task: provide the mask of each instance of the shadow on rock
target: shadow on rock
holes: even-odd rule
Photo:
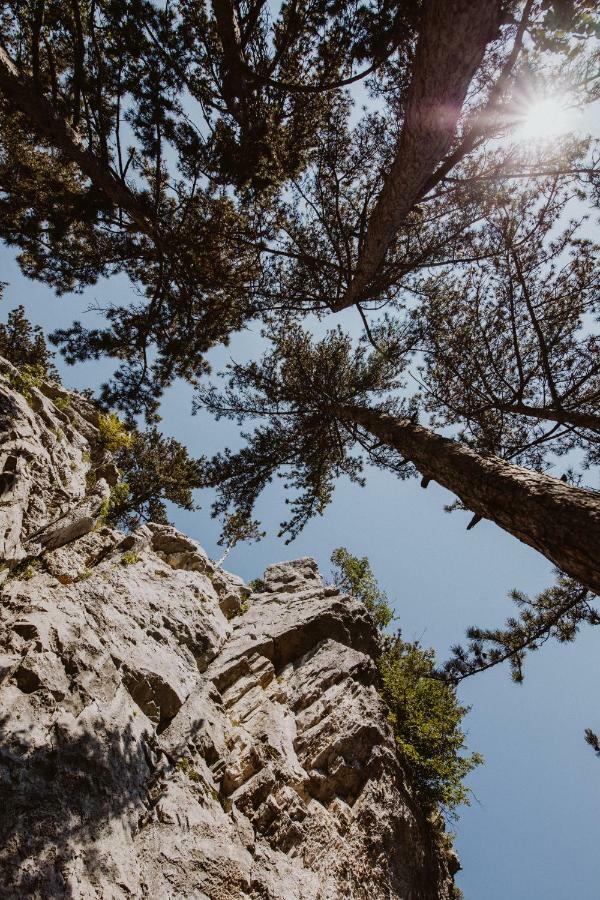
[[[16,730],[12,719],[10,733],[8,716],[0,719],[0,893],[3,898],[70,898],[97,891],[100,896],[108,884],[126,893],[139,887],[139,870],[130,849],[132,836],[137,828],[140,815],[148,806],[147,789],[152,770],[151,751],[143,736],[135,735],[130,727],[111,733],[100,725],[98,732],[67,734],[55,728],[48,734],[42,746],[36,746],[34,735],[24,730]]]

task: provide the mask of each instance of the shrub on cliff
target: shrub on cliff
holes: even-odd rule
[[[466,775],[484,760],[479,753],[460,755],[465,746],[465,735],[461,728],[461,721],[469,709],[459,703],[454,686],[436,676],[435,652],[424,648],[417,642],[404,642],[398,634],[384,640],[384,649],[378,661],[382,682],[382,693],[390,710],[389,720],[394,728],[399,755],[410,776],[411,783],[423,806],[432,810],[439,804],[451,817],[457,806],[469,803],[469,792],[463,782]]]
[[[392,636],[385,631],[394,617],[386,594],[379,587],[367,557],[357,558],[342,547],[335,550],[331,557],[336,585],[364,603],[370,611],[382,636],[382,651],[377,661],[381,677],[380,686],[381,693],[389,708],[389,720],[394,730],[399,757],[408,777],[412,789],[424,809],[433,812],[439,807],[452,818],[456,807],[469,802],[469,793],[463,782],[466,775],[483,760],[480,754],[460,755],[465,746],[465,735],[461,728],[461,722],[468,709],[459,703],[454,686],[437,675],[434,650],[422,648],[418,642],[403,642],[400,632]]]
[[[112,455],[121,475],[121,481],[114,488],[101,513],[101,522],[131,529],[145,520],[168,524],[166,501],[188,510],[194,510],[193,490],[201,486],[201,460],[190,457],[185,446],[174,439],[162,435],[155,426],[140,432],[133,423],[124,424],[114,412],[101,411],[98,416],[99,443]],[[53,363],[54,353],[48,349],[42,329],[31,324],[25,315],[24,306],[19,306],[9,312],[6,324],[0,323],[0,355],[17,367],[19,375],[12,386],[27,398],[32,387],[39,387],[45,380],[60,381],[60,376]],[[66,412],[70,403],[59,397],[53,401],[61,411]],[[90,470],[90,481],[95,481],[94,472]]]
[[[29,373],[36,376],[40,380],[59,380],[58,373],[53,363],[54,353],[48,349],[41,327],[32,325],[26,317],[24,307],[20,305],[8,313],[6,324],[0,322],[0,356],[4,357],[23,373]],[[0,284],[0,298],[2,293]]]

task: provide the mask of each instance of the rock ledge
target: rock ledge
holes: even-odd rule
[[[259,593],[252,594],[240,579],[219,569],[196,542],[167,526],[149,525],[127,536],[97,524],[98,511],[109,487],[104,480],[88,486],[89,459],[100,460],[93,409],[76,394],[56,408],[51,391],[35,390],[28,401],[11,387],[10,369],[0,367],[0,557],[4,562],[0,618],[0,875],[5,898],[191,898],[217,900],[371,900],[449,898],[453,889],[446,858],[407,792],[376,683],[377,632],[363,606],[323,582],[312,559],[301,559],[268,567]]]

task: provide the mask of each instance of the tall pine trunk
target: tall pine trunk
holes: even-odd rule
[[[435,481],[455,494],[475,514],[492,521],[511,534],[540,552],[560,569],[596,593],[600,595],[600,494],[570,485],[547,475],[536,473],[493,456],[476,452],[454,440],[443,437],[407,419],[396,418],[380,411],[358,406],[340,406],[335,410],[340,419],[351,425],[361,426],[385,444],[394,448],[405,458],[411,461],[422,475]]]
[[[488,44],[497,34],[503,5],[497,0],[430,0],[424,6],[423,20],[413,67],[403,126],[396,154],[370,218],[367,231],[352,280],[344,296],[332,308],[337,311],[348,307],[367,297],[369,287],[406,216],[420,198],[428,181],[450,147],[470,83],[481,63]]]

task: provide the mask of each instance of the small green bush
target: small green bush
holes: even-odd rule
[[[43,366],[38,364],[25,365],[21,366],[19,370],[16,374],[10,373],[8,381],[14,389],[23,395],[29,405],[33,399],[32,394],[32,388],[39,388],[45,379],[46,372]]]
[[[176,767],[179,771],[183,772],[189,779],[195,782],[203,781],[200,775],[193,766],[189,758],[183,757],[177,761]]]
[[[99,414],[98,419],[98,428],[101,445],[110,452],[114,453],[120,450],[131,446],[133,439],[132,435],[121,421],[116,414],[111,412],[107,414]]]
[[[32,579],[37,574],[40,567],[40,563],[37,559],[29,560],[25,559],[14,568],[13,568],[10,574],[10,577],[27,581]]]
[[[332,552],[331,561],[334,567],[334,582],[342,590],[350,594],[356,599],[362,601],[372,615],[378,628],[386,629],[393,619],[393,612],[389,604],[387,596],[379,587],[372,571],[367,557],[358,558],[349,553],[343,546]]]
[[[422,648],[418,642],[407,643],[402,640],[399,632],[394,636],[384,632],[394,617],[386,595],[379,587],[366,557],[356,558],[344,548],[337,548],[331,557],[336,585],[364,603],[371,613],[382,636],[382,650],[377,662],[381,677],[380,692],[389,709],[389,720],[393,728],[399,757],[413,791],[424,809],[433,814],[439,807],[450,817],[455,817],[455,807],[469,802],[469,792],[461,781],[472,769],[483,761],[479,754],[463,755],[465,735],[459,726],[468,709],[459,704],[453,685],[437,675],[434,650]]]
[[[257,578],[248,582],[248,586],[253,593],[259,593],[265,590],[265,583],[261,579]]]
[[[133,551],[125,551],[121,558],[121,564],[124,566],[132,565],[138,562],[140,558],[138,554]]]
[[[57,396],[53,401],[55,407],[64,414],[71,404],[71,398],[68,396],[63,397]]]

